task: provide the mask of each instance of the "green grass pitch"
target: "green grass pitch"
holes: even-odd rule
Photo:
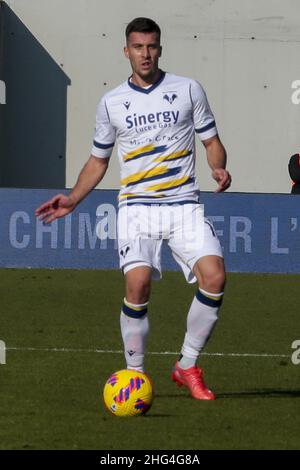
[[[26,270],[0,270],[1,294],[0,339],[6,342],[6,364],[0,365],[0,400],[1,408],[0,449],[138,449],[142,450],[163,449],[299,449],[300,401],[300,365],[294,365],[291,360],[293,341],[300,338],[298,299],[299,295],[300,275],[275,275],[229,274],[225,298],[220,315],[220,320],[201,360],[207,383],[218,395],[216,402],[199,402],[190,398],[186,389],[178,388],[170,379],[170,373],[183,339],[187,312],[196,288],[186,284],[181,273],[164,273],[162,281],[153,283],[149,314],[151,325],[146,366],[155,386],[155,397],[151,410],[144,418],[116,418],[104,409],[102,391],[105,381],[111,373],[124,367],[119,326],[119,312],[124,293],[122,274],[114,271]]]

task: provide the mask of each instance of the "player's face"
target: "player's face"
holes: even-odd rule
[[[126,47],[124,49],[125,55],[130,61],[133,72],[133,80],[139,85],[153,83],[159,76],[158,62],[161,55],[161,48],[157,32],[149,33],[132,32],[129,36]]]

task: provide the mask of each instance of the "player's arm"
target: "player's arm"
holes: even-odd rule
[[[224,147],[217,134],[212,137],[202,141],[203,144],[206,150],[207,159],[209,165],[212,170],[212,176],[218,184],[218,189],[217,187],[216,192],[221,192],[226,190],[230,186],[231,182],[231,177],[230,173],[226,170],[226,166],[227,158],[226,151]]]
[[[193,108],[193,119],[195,131],[199,136],[206,150],[208,163],[212,171],[212,177],[217,181],[218,185],[216,192],[220,192],[225,190],[231,185],[231,177],[229,173],[226,169],[226,151],[218,136],[217,129],[214,117],[209,105],[206,94],[199,82],[192,81],[190,85],[190,95]]]
[[[81,200],[85,198],[95,186],[101,182],[108,168],[109,158],[98,158],[92,155],[91,155],[87,162],[84,166],[79,175],[77,182],[69,195],[58,194],[37,208],[35,214],[46,223],[50,223],[56,219],[65,216],[74,210]]]

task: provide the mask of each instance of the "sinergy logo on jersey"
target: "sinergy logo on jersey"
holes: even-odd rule
[[[179,116],[179,111],[164,111],[162,112],[153,113],[138,115],[135,113],[126,117],[127,128],[130,129],[134,127],[139,127],[149,125],[154,125],[152,126],[163,124],[174,125],[178,122]]]

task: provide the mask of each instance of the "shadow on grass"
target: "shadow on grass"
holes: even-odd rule
[[[221,393],[217,393],[217,398],[228,398],[232,399],[239,398],[255,398],[259,397],[266,398],[300,398],[300,390],[295,390],[273,389],[262,389],[260,390],[250,390],[230,392]]]
[[[300,398],[300,390],[271,389],[262,389],[260,390],[252,390],[236,391],[232,391],[216,393],[217,399],[225,399],[248,398]],[[180,393],[166,394],[155,394],[155,398],[162,399],[175,399],[177,398],[189,400],[194,400],[187,391],[187,394]]]
[[[176,398],[189,399],[191,398],[188,391],[186,391],[186,394],[175,393],[171,394],[155,394],[154,398],[165,399],[172,399]]]

